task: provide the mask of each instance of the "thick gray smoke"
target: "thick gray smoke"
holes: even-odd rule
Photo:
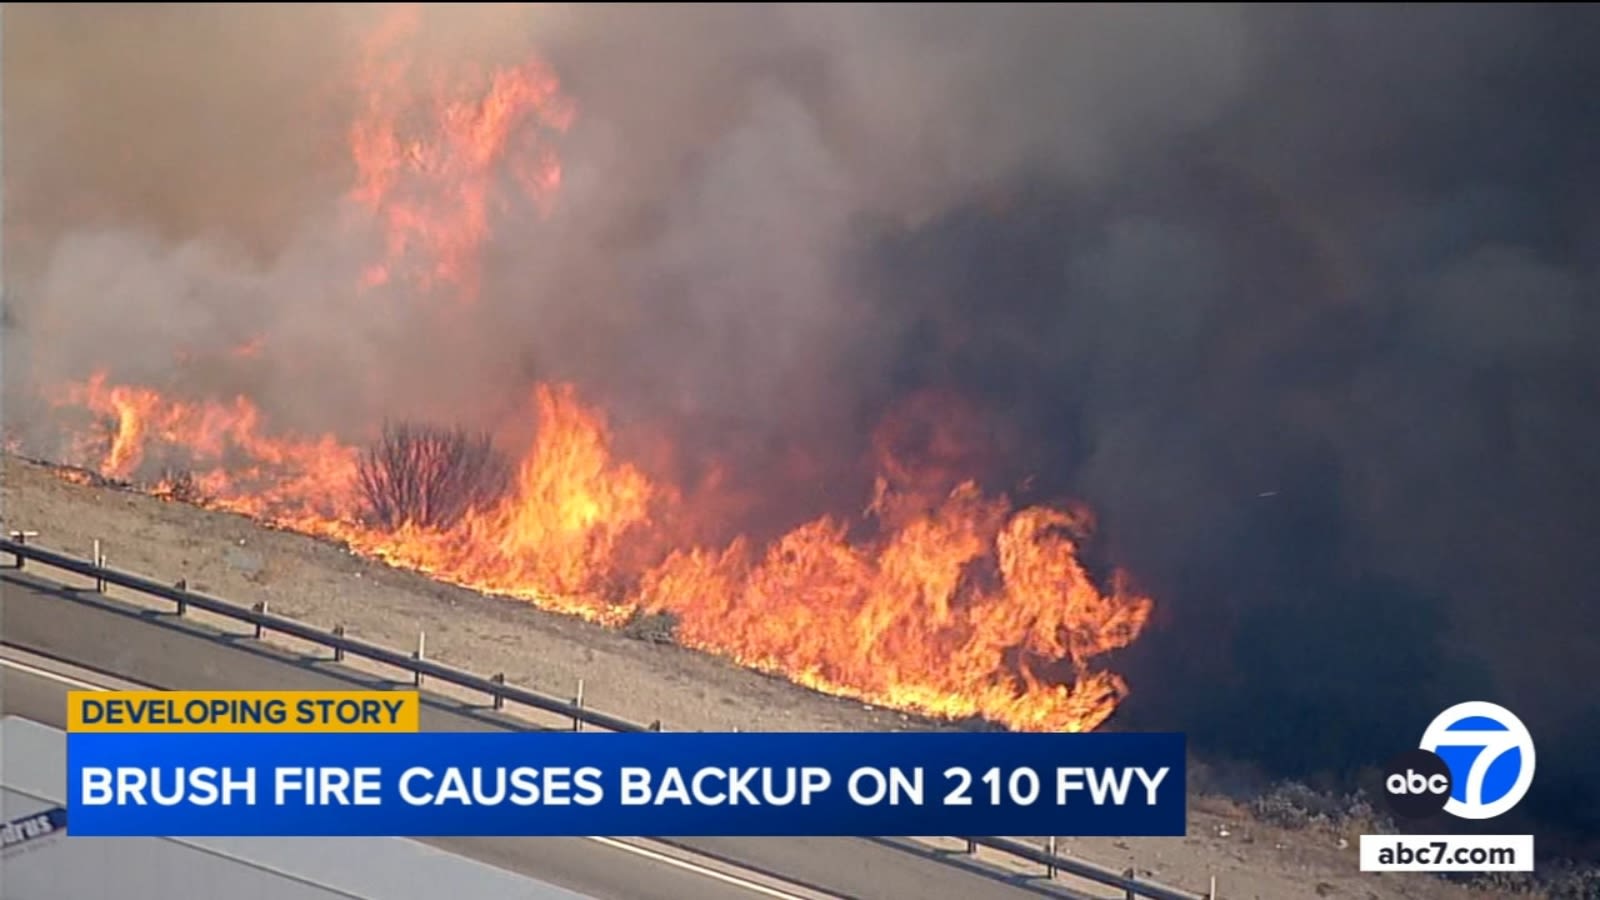
[[[456,410],[502,371],[573,376],[636,406],[784,425],[803,407],[825,414],[852,379],[824,382],[832,350],[861,324],[861,292],[841,282],[839,263],[860,240],[864,214],[920,222],[1036,166],[1078,179],[1111,171],[1118,146],[1141,135],[1161,140],[1212,115],[1240,77],[1242,28],[1232,13],[945,8],[908,18],[895,8],[548,8],[530,11],[430,9],[416,57],[463,66],[518,62],[534,51],[555,65],[580,114],[559,148],[566,170],[558,209],[542,222],[515,208],[504,212],[490,247],[488,314],[477,316],[473,353],[439,352],[436,323],[403,298],[358,303],[349,276],[379,250],[372,237],[345,228],[345,130],[360,101],[359,44],[383,14],[372,10],[24,9],[12,14],[10,227],[20,264],[18,310],[46,379],[100,365],[133,380],[161,374],[176,353],[234,344],[265,332],[294,364],[254,393],[290,397],[301,425],[349,422],[351,404],[407,408],[423,393]],[[308,410],[306,385],[329,406]],[[404,374],[427,370],[427,392]],[[428,67],[410,70],[422,95]]]
[[[1131,569],[1160,601],[1160,626],[1120,663],[1134,678],[1126,723],[1188,730],[1199,748],[1245,755],[1281,772],[1353,772],[1411,746],[1432,713],[1459,699],[1498,699],[1524,715],[1540,744],[1538,791],[1549,814],[1599,832],[1600,786],[1585,755],[1599,742],[1600,558],[1584,545],[1600,500],[1596,269],[1600,248],[1600,138],[1592,112],[1597,14],[1582,8],[1046,8],[1042,7],[566,7],[430,12],[427,53],[494,64],[535,51],[553,64],[579,113],[558,146],[566,176],[554,211],[504,210],[489,247],[484,297],[462,326],[439,330],[432,304],[399,293],[361,301],[343,280],[377,245],[341,224],[354,46],[376,12],[328,8],[15,7],[6,12],[8,386],[109,368],[132,380],[171,379],[174,354],[272,336],[261,368],[216,375],[218,391],[244,386],[295,427],[365,427],[384,416],[462,415],[491,426],[514,414],[529,378],[573,378],[620,415],[694,423],[704,449],[789,442],[852,457],[872,423],[910,390],[964,391],[1026,438],[996,485],[1086,497],[1102,515],[1105,556]]]

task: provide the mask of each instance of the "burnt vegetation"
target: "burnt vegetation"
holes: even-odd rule
[[[677,640],[678,617],[668,611],[648,612],[637,609],[622,628],[622,633],[631,638],[655,644],[674,644]]]
[[[206,499],[191,470],[182,468],[168,468],[163,473],[153,492],[157,495],[180,503],[199,504]]]
[[[379,440],[363,454],[358,466],[358,482],[370,524],[392,530],[408,525],[431,529],[449,529],[470,513],[488,508],[503,497],[510,483],[511,467],[507,459],[495,449],[488,434],[409,423],[387,423]]]

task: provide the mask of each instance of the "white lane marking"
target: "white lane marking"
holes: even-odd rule
[[[792,894],[704,866],[632,844],[606,837],[587,837],[586,839],[661,863],[729,884],[742,889],[780,900],[807,900],[800,895]],[[66,675],[5,658],[0,657],[0,666],[11,668],[36,676],[88,690],[107,691],[112,689]]]
[[[0,657],[0,666],[11,668],[36,676],[70,685],[79,689],[98,691],[107,691],[112,689],[75,678],[70,676],[40,668],[7,658]]]
[[[727,883],[743,889],[781,900],[806,900],[799,895],[789,893],[691,862],[652,850],[610,838],[600,837],[589,837],[588,839],[613,848],[629,852],[709,878]]]

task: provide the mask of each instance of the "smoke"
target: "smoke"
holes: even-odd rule
[[[1535,809],[1595,833],[1596,782],[1586,760],[1600,721],[1589,675],[1600,650],[1600,568],[1582,545],[1598,492],[1592,448],[1600,433],[1595,346],[1596,135],[1580,87],[1596,75],[1582,47],[1596,20],[1566,11],[1412,10],[1395,14],[1322,10],[1251,15],[1252,71],[1214,118],[1180,136],[1126,143],[1119,168],[1077,179],[1032,169],[1007,207],[969,201],[922,227],[891,233],[861,263],[898,328],[901,385],[954,384],[979,392],[1035,429],[1040,455],[1030,463],[1103,513],[1110,553],[1163,599],[1165,622],[1128,654],[1135,691],[1124,724],[1185,727],[1197,745],[1263,761],[1279,773],[1343,773],[1382,762],[1445,704],[1480,697],[1504,702],[1528,720],[1541,748]]]
[[[401,415],[501,428],[534,378],[575,379],[621,418],[678,423],[691,451],[800,446],[825,459],[857,458],[870,425],[917,388],[959,391],[1023,439],[989,479],[1004,487],[1084,497],[1101,515],[1103,551],[1157,596],[1162,622],[1118,664],[1133,680],[1125,724],[1188,730],[1199,750],[1245,755],[1280,773],[1354,772],[1413,744],[1432,713],[1460,699],[1496,699],[1523,714],[1539,743],[1541,810],[1595,832],[1600,791],[1585,758],[1600,728],[1591,669],[1600,655],[1600,568],[1584,537],[1600,501],[1596,269],[1600,248],[1600,136],[1591,123],[1596,13],[1582,8],[1052,8],[1048,7],[560,7],[429,11],[425,53],[490,65],[538,53],[557,71],[579,114],[559,143],[564,183],[553,211],[508,210],[494,223],[480,305],[453,317],[401,289],[357,299],[345,277],[377,251],[376,237],[343,227],[354,46],[379,12],[331,8],[14,7],[6,10],[7,388],[108,368],[132,380],[172,379],[174,357],[270,335],[264,362],[186,382],[217,390],[249,389],[277,419],[305,428],[362,428]]]

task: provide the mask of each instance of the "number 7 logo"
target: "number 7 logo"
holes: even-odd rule
[[[1530,733],[1513,713],[1495,704],[1479,701],[1470,701],[1453,706],[1437,716],[1425,731],[1420,747],[1442,758],[1451,771],[1453,789],[1444,806],[1445,811],[1462,818],[1479,820],[1493,818],[1510,810],[1521,800],[1531,786],[1535,768],[1535,752]]]

